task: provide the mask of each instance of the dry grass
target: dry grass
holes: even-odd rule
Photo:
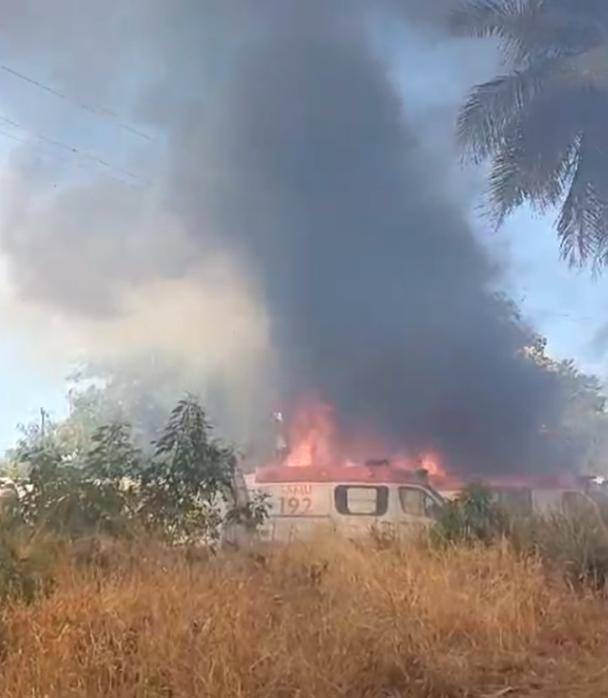
[[[15,698],[68,698],[72,696],[218,697],[447,696],[608,696],[608,646],[607,601],[573,592],[557,582],[549,583],[536,562],[519,560],[506,549],[456,549],[439,552],[420,546],[400,550],[321,539],[313,545],[299,545],[269,552],[231,554],[210,561],[195,560],[148,545],[118,550],[106,559],[106,566],[93,570],[62,564],[55,593],[30,605],[14,603],[4,609],[1,620],[0,695]]]

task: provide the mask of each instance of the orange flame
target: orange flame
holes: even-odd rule
[[[382,440],[366,429],[358,429],[345,435],[339,431],[332,406],[318,399],[308,399],[300,403],[293,416],[288,422],[287,433],[288,451],[282,463],[287,466],[297,468],[313,467],[338,468],[365,464],[370,459],[386,459],[393,468],[413,471],[420,469],[426,470],[431,484],[441,492],[457,492],[468,482],[481,482],[490,487],[570,488],[577,486],[576,477],[572,474],[557,473],[552,477],[536,477],[526,474],[511,474],[500,476],[470,476],[465,479],[447,468],[442,454],[432,449],[412,454],[406,451],[394,452],[386,448]]]
[[[383,449],[381,441],[370,436],[359,433],[352,436],[346,445],[338,432],[333,407],[319,400],[307,400],[299,405],[288,427],[289,452],[284,464],[291,467],[332,466],[346,467],[350,465],[362,464],[368,458],[387,455],[387,450]],[[428,452],[416,457],[395,453],[388,458],[393,467],[414,470],[421,468],[425,469],[432,480],[445,480],[447,476],[438,453]]]
[[[307,403],[297,411],[294,419],[289,429],[289,437],[290,451],[285,464],[292,467],[328,466],[339,462],[336,444],[336,430],[332,407],[321,402]]]
[[[430,452],[423,455],[420,460],[422,469],[423,467],[428,473],[430,477],[446,477],[446,472],[441,462],[439,454]]]

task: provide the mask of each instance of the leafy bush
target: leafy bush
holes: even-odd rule
[[[91,438],[91,446],[85,456],[84,467],[85,474],[94,479],[110,482],[118,487],[123,483],[124,479],[137,477],[142,467],[143,459],[142,452],[133,445],[131,427],[120,422],[99,427],[93,434]]]
[[[65,461],[52,444],[43,444],[22,455],[29,465],[29,477],[22,484],[24,492],[21,503],[21,510],[25,524],[37,530],[46,530],[63,536],[78,537],[94,531],[118,534],[125,529],[124,504],[123,497],[115,482],[97,477],[89,468]]]
[[[256,529],[264,523],[270,512],[270,506],[269,501],[270,497],[267,493],[257,492],[251,496],[247,502],[240,506],[234,506],[227,511],[226,518],[226,523],[240,525],[248,529]]]
[[[470,543],[481,542],[487,544],[508,533],[510,521],[508,515],[498,504],[494,502],[490,491],[481,485],[473,484],[464,489],[455,500],[446,503],[440,514],[433,531],[433,537],[436,542],[443,543]]]
[[[22,482],[23,495],[20,507],[22,522],[31,529],[48,531],[72,538],[101,534],[124,535],[141,526],[172,542],[216,542],[224,523],[244,526],[249,529],[259,526],[269,513],[266,500],[257,498],[243,502],[236,495],[236,455],[232,449],[213,437],[204,411],[195,398],[187,397],[177,404],[154,448],[153,456],[147,458],[133,444],[130,426],[118,423],[100,427],[93,433],[89,448],[77,454],[67,454],[54,438],[43,438],[36,432],[31,440],[22,442],[17,461],[28,470],[28,475]]]

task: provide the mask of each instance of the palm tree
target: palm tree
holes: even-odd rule
[[[464,155],[474,162],[491,161],[488,198],[490,212],[498,226],[518,206],[528,202],[541,212],[560,207],[556,225],[563,256],[574,264],[608,264],[608,0],[469,0],[452,15],[452,27],[459,36],[495,37],[501,47],[508,72],[473,88],[461,110],[458,122],[458,139]]]

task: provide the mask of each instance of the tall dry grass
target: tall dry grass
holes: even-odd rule
[[[262,697],[457,696],[503,695],[608,696],[608,603],[595,595],[574,592],[558,580],[549,581],[537,562],[517,558],[506,547],[434,550],[421,545],[396,549],[327,539],[273,550],[227,554],[207,561],[142,543],[114,549],[93,567],[82,567],[68,561],[61,563],[54,593],[28,605],[16,601],[5,606],[0,619],[0,695],[15,698],[55,698],[117,696],[161,697],[240,696]]]

